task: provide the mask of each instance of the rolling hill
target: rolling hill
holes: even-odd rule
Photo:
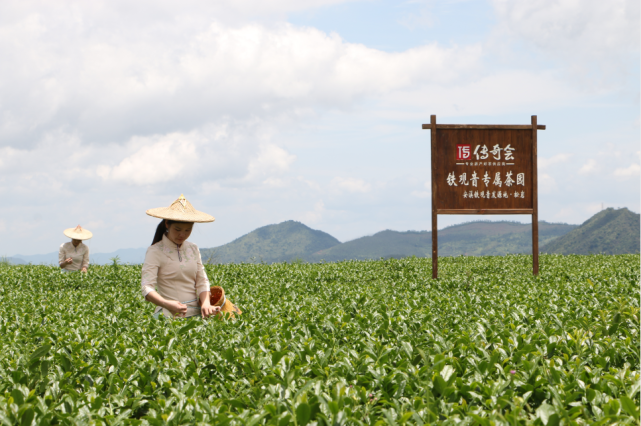
[[[613,254],[640,253],[640,215],[625,208],[618,209],[608,208],[598,213],[578,227],[565,235],[545,245],[540,251],[546,253],[575,254]]]
[[[300,260],[310,262],[410,257],[431,257],[431,231],[400,231],[387,230],[342,243],[328,233],[312,229],[302,223],[291,220],[278,224],[261,227],[227,244],[214,248],[200,248],[203,262],[219,263],[263,262],[267,263],[296,261]],[[579,254],[602,253],[609,254],[640,253],[640,215],[625,208],[617,210],[610,208],[598,213],[580,226],[539,222],[539,246],[544,253]],[[439,256],[469,255],[474,256],[531,253],[531,225],[514,222],[476,221],[452,226],[439,230]],[[91,253],[91,263],[98,264],[110,263],[113,257],[119,256],[121,263],[143,263],[146,248],[135,249],[122,249],[112,253]],[[43,255],[15,255],[4,259],[12,263],[57,264],[57,251]]]
[[[203,261],[217,263],[263,262],[267,263],[300,260],[311,262],[344,260],[349,259],[361,260],[387,258],[397,258],[410,256],[431,257],[431,232],[423,231],[409,231],[403,232],[388,230],[343,243],[326,233],[314,230],[299,222],[288,221],[280,224],[265,226],[220,247],[201,250]],[[499,222],[481,221],[452,226],[439,231],[439,256],[468,255],[503,255],[511,253],[531,253],[531,225],[514,222]],[[539,241],[542,245],[571,231],[576,225],[540,223]]]
[[[474,255],[500,255],[520,253],[531,253],[531,225],[508,221],[500,222],[480,221],[451,226],[439,231],[439,256]],[[402,232],[387,230],[373,235],[360,238],[323,250],[305,259],[309,261],[335,261],[349,259],[363,260],[385,258],[398,258],[410,256],[431,257],[432,243],[432,233],[427,231],[412,231]],[[540,245],[559,237],[571,231],[577,225],[555,224],[539,222],[539,239]]]
[[[340,245],[340,241],[325,232],[314,230],[299,222],[291,220],[275,225],[270,225],[259,228],[229,243],[219,247],[210,249],[201,249],[202,262],[227,263],[256,262],[264,262],[268,263],[290,261],[298,258],[305,259],[314,253],[333,246]]]

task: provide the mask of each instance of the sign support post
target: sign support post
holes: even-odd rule
[[[437,223],[437,215],[436,204],[434,201],[434,196],[437,192],[437,182],[435,174],[435,169],[432,165],[431,181],[432,179],[432,254],[432,279],[438,279],[438,246]],[[430,121],[431,123],[431,141],[435,141],[437,140],[436,137],[437,128],[436,123],[436,115],[431,115]],[[436,158],[436,144],[433,142],[431,144],[431,157],[432,159]]]
[[[538,179],[537,156],[537,116],[533,115],[531,118],[532,130],[532,148],[533,190],[533,203],[532,222],[533,270],[533,274],[536,276],[539,272],[539,260],[538,215]]]
[[[436,115],[431,115],[429,124],[423,124],[422,129],[431,129],[432,229],[432,279],[438,278],[438,214],[529,214],[532,218],[532,238],[533,274],[538,276],[539,270],[538,217],[537,142],[537,130],[545,130],[546,126],[537,124],[537,116],[531,116],[531,125],[472,125],[436,124]]]

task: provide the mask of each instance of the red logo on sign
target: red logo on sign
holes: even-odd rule
[[[467,160],[471,159],[471,145],[467,144],[457,144],[457,160]]]

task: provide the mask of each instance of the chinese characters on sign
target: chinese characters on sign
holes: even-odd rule
[[[478,191],[464,191],[463,194],[463,198],[488,198],[486,199],[495,198],[507,198],[511,196],[518,198],[525,198],[525,191],[520,192],[516,191],[513,193],[505,191],[480,191],[480,196]]]
[[[464,191],[462,195],[465,198],[507,198],[511,196],[518,198],[525,198],[525,191],[510,193],[507,191],[499,191],[497,196],[496,191],[492,191],[491,197],[489,189],[486,196],[484,190],[481,190],[480,195],[478,191]],[[448,173],[447,182],[448,186],[456,186],[460,185],[476,187],[478,186],[477,182],[479,179],[475,170],[468,181],[467,172],[460,173],[457,185],[456,172]],[[504,185],[508,188],[515,184],[515,182],[512,178],[513,172],[509,171],[505,173],[505,179],[501,181],[501,172],[496,172],[492,186],[495,187],[501,187]],[[516,175],[516,185],[525,186],[525,173],[520,173]],[[480,180],[485,184],[484,189],[488,189],[491,180],[487,171],[485,171],[484,178]]]
[[[491,156],[490,160],[501,160],[501,152],[503,152],[503,160],[508,161],[514,161],[513,151],[516,150],[509,144],[502,148],[499,144],[493,145],[491,152],[486,145],[476,145],[473,154],[474,158],[472,158],[471,151],[471,144],[457,144],[457,160],[487,160]]]
[[[466,177],[466,173],[462,173],[459,177],[459,182],[465,185],[471,184],[476,187],[478,178],[475,170],[470,178],[470,182],[468,182]],[[505,173],[505,180],[504,182],[507,187],[514,185],[514,181],[511,177],[513,173],[510,171]],[[456,183],[456,177],[455,172],[452,172],[448,175],[447,182],[450,186],[458,186]],[[525,174],[520,172],[517,176],[517,185],[521,185],[525,186]],[[500,186],[502,185],[501,176],[501,172],[497,172],[495,176],[494,185]],[[484,182],[486,187],[488,186],[490,179],[487,172],[485,172],[485,176],[482,181]]]
[[[471,157],[471,145],[467,144],[458,144],[457,147],[457,160],[469,160]]]
[[[448,210],[493,210],[500,209],[517,210],[532,209],[533,204],[532,179],[532,129],[451,129],[443,128],[436,133],[436,162],[432,165],[435,169],[437,209]]]

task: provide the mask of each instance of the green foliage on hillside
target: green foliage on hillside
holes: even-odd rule
[[[478,222],[460,226],[455,226],[445,229],[444,232],[439,231],[439,256],[446,256],[467,255],[486,256],[532,253],[532,231],[531,224],[523,224],[512,222],[500,222],[503,227],[493,227],[491,222]],[[539,221],[539,247],[570,232],[577,225],[558,224]]]
[[[540,277],[531,276],[531,256],[444,258],[440,263],[441,280],[431,280],[430,259],[412,259],[314,264],[237,264],[206,266],[211,282],[225,287],[227,295],[245,311],[237,321],[152,319],[153,308],[140,296],[140,266],[113,265],[90,268],[89,274],[61,274],[57,268],[42,266],[0,266],[0,423],[7,425],[91,424],[102,425],[264,424],[269,425],[479,424],[532,425],[581,424],[637,424],[639,417],[639,255],[601,256],[575,256],[543,255]]]
[[[211,249],[201,249],[201,254],[204,262],[219,263],[263,262],[267,263],[289,261],[299,258],[305,258],[313,253],[340,243],[337,239],[324,232],[312,229],[299,222],[289,220],[276,225],[270,225],[259,228],[223,246]]]
[[[218,263],[263,262],[267,263],[297,260],[311,262],[351,260],[369,260],[385,258],[422,257],[431,257],[432,247],[432,233],[425,231],[412,231],[402,232],[387,230],[343,243],[325,232],[313,230],[299,222],[290,221],[262,227],[226,245],[213,249],[203,249],[203,259]],[[615,254],[638,253],[640,245],[640,216],[625,209],[608,209],[599,213],[580,226],[539,222],[539,245],[541,252],[568,254],[585,254],[596,253]],[[439,256],[455,256],[462,255],[485,256],[532,253],[531,225],[506,221],[499,222],[477,221],[448,227],[439,231]]]
[[[598,253],[609,254],[640,253],[640,215],[625,208],[618,209],[608,208],[598,213],[585,222],[581,226],[564,236],[551,242],[543,247],[542,251],[547,253],[574,254],[594,254]]]
[[[276,225],[269,225],[258,229],[228,244],[213,249],[201,249],[203,261],[213,263],[268,263],[299,260],[311,262],[348,260],[372,260],[384,258],[421,257],[431,257],[432,233],[425,231],[413,231],[401,232],[388,230],[341,244],[337,239],[326,233],[312,229],[298,222],[289,221]],[[439,256],[474,255],[497,255],[531,253],[531,225],[508,221],[500,222],[479,221],[449,227],[439,231]],[[540,246],[574,229],[576,225],[540,223],[539,239]]]
[[[532,249],[531,225],[514,222],[497,222],[479,221],[448,227],[438,232],[439,244],[439,256],[475,255],[477,256],[531,253]],[[367,259],[398,258],[411,256],[424,257],[431,257],[432,243],[432,232],[402,232],[386,230],[374,235],[360,238],[321,251],[308,258],[309,261],[335,261],[351,259],[363,260]],[[539,222],[539,238],[540,246],[574,229],[576,225],[554,224]]]
[[[397,258],[412,256],[423,257],[430,256],[431,252],[431,232],[420,232],[412,231],[402,232],[386,230],[371,236],[362,237],[318,252],[307,258],[308,261],[319,261],[362,260],[386,258],[392,257]]]

